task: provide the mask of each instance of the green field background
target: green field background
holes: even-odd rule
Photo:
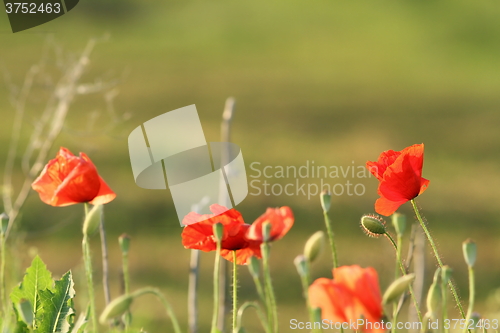
[[[0,173],[6,160],[14,113],[10,100],[12,84],[19,86],[30,66],[38,61],[48,38],[52,38],[66,57],[77,57],[90,38],[108,37],[95,46],[84,82],[118,80],[114,109],[122,120],[112,126],[102,95],[78,96],[71,108],[64,130],[49,154],[53,157],[60,146],[87,153],[118,197],[105,207],[111,265],[112,294],[118,296],[120,260],[117,238],[123,231],[132,236],[131,255],[132,290],[149,285],[158,286],[173,303],[184,328],[187,320],[186,305],[189,251],[181,245],[181,232],[169,191],[144,190],[135,185],[128,156],[127,135],[139,124],[162,113],[192,104],[197,106],[207,141],[219,141],[221,116],[226,97],[234,96],[237,104],[231,140],[242,148],[248,176],[257,176],[250,166],[254,161],[263,166],[302,166],[308,163],[327,166],[363,166],[367,160],[375,160],[383,150],[399,150],[416,143],[425,143],[424,177],[431,180],[428,190],[418,199],[446,263],[452,266],[463,300],[467,299],[467,269],[462,257],[461,242],[471,236],[478,244],[477,279],[479,300],[477,311],[487,317],[499,316],[500,300],[494,293],[500,285],[500,5],[494,1],[218,1],[82,0],[74,10],[53,22],[12,35],[6,15],[0,14],[0,68],[4,79],[0,84]],[[70,269],[77,273],[77,305],[80,309],[86,301],[80,246],[83,206],[56,208],[45,205],[32,192],[17,223],[11,262],[22,273],[33,254],[38,252],[56,276]],[[324,228],[319,197],[250,195],[237,207],[249,224],[269,207],[289,205],[296,215],[295,225],[286,237],[272,245],[271,267],[279,308],[281,332],[288,332],[290,319],[307,320],[307,316],[293,260],[311,233]],[[361,196],[333,196],[331,214],[336,235],[340,264],[376,267],[382,288],[386,288],[394,275],[394,252],[384,239],[368,239],[359,228],[360,215],[373,212],[378,182],[373,178],[326,179],[332,183],[349,181],[363,184],[367,191]],[[134,326],[150,332],[170,332],[169,322],[156,300],[145,297],[134,304]],[[200,332],[208,332],[212,306],[211,273],[214,255],[203,253],[200,292]],[[21,139],[23,147],[44,106],[44,82],[36,82],[37,93],[28,104]],[[312,268],[313,277],[331,277],[331,260],[327,250]],[[241,301],[257,298],[246,267],[241,267]],[[245,321],[249,332],[261,332],[252,312]],[[436,266],[429,251],[427,258],[427,287]],[[99,247],[97,235],[92,242],[95,264],[99,268]],[[409,203],[399,209],[413,224],[414,220]],[[296,180],[269,178],[269,183],[287,184]],[[299,179],[306,183],[319,183],[319,178]],[[51,71],[55,78],[62,69],[52,66]],[[103,299],[98,294],[98,309],[103,309]],[[15,183],[23,176],[19,170]]]

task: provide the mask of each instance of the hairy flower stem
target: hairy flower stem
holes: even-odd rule
[[[270,247],[268,242],[263,242],[261,245],[262,256],[263,260],[263,267],[265,283],[265,288],[266,296],[268,300],[268,307],[269,305],[268,311],[270,314],[269,323],[272,328],[272,332],[278,333],[278,321],[276,301],[270,273],[269,261],[269,257]]]
[[[471,319],[474,306],[475,298],[475,279],[474,268],[471,266],[468,267],[469,279],[469,300],[468,309],[467,311],[465,323],[466,323],[465,328],[463,332],[466,333],[468,330],[469,323]]]
[[[220,265],[221,241],[218,239],[215,257],[214,271],[213,278],[214,300],[214,304],[211,328],[211,333],[217,333],[218,329],[217,328],[217,324],[219,305],[219,279]]]
[[[233,259],[233,296],[233,312],[232,321],[233,333],[237,333],[237,314],[238,310],[237,305],[237,265],[236,261],[237,259],[235,250],[233,250],[233,255],[232,253]]]
[[[305,298],[309,316],[311,324],[316,322],[321,321],[321,318],[317,318],[316,314],[312,308],[310,304],[308,292],[310,281],[309,270],[307,267],[306,272],[306,274],[298,274],[300,275],[303,291],[303,297]],[[313,333],[320,333],[322,329],[316,329],[314,325]],[[306,262],[306,267],[310,266],[308,262]]]
[[[90,315],[92,323],[93,333],[98,333],[97,319],[95,305],[95,300],[93,282],[92,263],[91,261],[90,248],[88,240],[88,235],[84,234],[82,242],[82,247],[84,263],[85,270],[87,282],[87,286],[89,295],[89,301]],[[84,205],[85,213],[85,217],[87,217],[89,210],[88,204],[86,202]]]
[[[416,216],[430,244],[437,262],[440,268],[442,269],[444,265],[438,252],[437,247],[421,215],[414,199],[412,199],[411,202],[413,208]],[[458,308],[463,319],[465,319],[465,314],[457,292],[455,287],[451,279],[448,281],[448,285],[452,293]]]
[[[338,267],[338,263],[336,247],[334,239],[334,235],[331,223],[331,221],[326,210],[323,211],[324,219],[325,223],[329,240],[329,241],[331,248],[333,264],[333,268],[337,268]]]
[[[420,311],[419,306],[414,293],[412,284],[408,285],[408,289],[414,305],[419,321],[422,322],[422,316]],[[406,270],[402,262],[401,258],[402,257],[397,255],[397,261],[399,265],[401,272],[403,275],[407,274]],[[396,253],[398,253],[398,247],[392,236],[388,233],[385,234],[386,237],[391,243],[395,249]]]
[[[124,251],[122,251],[122,266],[123,282],[124,294],[126,295],[130,293],[130,282],[129,269],[129,265],[128,252]],[[124,320],[125,330],[128,330],[130,323],[131,319],[131,315],[130,311],[127,311],[124,315]]]

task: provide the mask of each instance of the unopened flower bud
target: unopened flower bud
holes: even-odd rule
[[[103,209],[103,205],[96,205],[92,207],[92,208],[86,215],[83,226],[83,233],[85,236],[89,236],[93,234],[99,226],[101,222],[102,215]]]
[[[294,263],[298,272],[299,276],[304,277],[308,276],[308,269],[307,262],[306,258],[302,255],[298,255],[294,260]]]
[[[129,250],[130,242],[131,239],[130,236],[124,233],[125,234],[120,235],[118,239],[119,240],[119,244],[122,252],[122,254],[128,254]]]
[[[397,212],[392,215],[392,223],[398,236],[400,236],[401,237],[404,233],[406,229],[406,216],[403,214],[397,213]]]
[[[387,234],[386,233],[385,221],[381,218],[377,216],[371,215],[363,215],[361,219],[361,226],[364,231],[368,236],[373,237],[378,237],[381,235]]]
[[[325,190],[323,190],[320,195],[321,203],[322,208],[325,213],[329,211],[331,204],[331,194],[329,191]]]
[[[110,302],[106,307],[102,313],[99,319],[100,323],[104,325],[108,322],[107,321],[123,314],[128,310],[134,298],[132,294],[125,294],[127,295],[122,295]]]
[[[464,258],[466,262],[469,267],[473,267],[475,263],[477,254],[477,247],[475,242],[470,239],[467,239],[467,240],[463,242],[463,250]]]
[[[0,232],[3,234],[5,234],[7,230],[8,226],[9,217],[4,211],[1,215],[0,213]]]
[[[223,225],[220,223],[215,223],[213,226],[213,234],[216,242],[221,242],[223,237]]]
[[[324,231],[318,231],[312,235],[307,241],[304,248],[304,255],[309,262],[311,263],[315,261],[321,253],[323,249],[325,241]]]
[[[250,273],[251,274],[253,278],[258,278],[260,274],[260,265],[259,261],[255,256],[251,256],[248,263],[249,263],[248,266]]]
[[[271,229],[272,225],[268,222],[264,222],[262,225],[262,233],[264,242],[267,242],[271,241]]]
[[[451,274],[452,276],[453,271],[448,265],[444,265],[442,269],[441,274],[442,284],[444,285],[448,284],[448,283],[451,278]]]
[[[384,294],[383,299],[383,304],[388,304],[394,301],[402,295],[411,284],[415,278],[415,274],[411,273],[413,274],[408,274],[400,277],[393,282],[391,284],[387,289]]]
[[[433,319],[437,318],[438,312],[442,305],[442,293],[441,284],[439,283],[439,279],[441,270],[438,268],[435,273],[433,282],[430,287],[427,297],[426,302],[428,312]]]

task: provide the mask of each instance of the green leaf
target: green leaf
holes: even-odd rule
[[[55,281],[55,287],[53,291],[48,289],[40,291],[40,297],[42,308],[37,327],[37,332],[50,333],[68,333],[72,327],[70,319],[75,314],[72,305],[72,300],[75,294],[71,272],[69,271],[58,281]]]
[[[20,304],[22,300],[26,300],[30,303],[33,315],[33,322],[36,323],[37,314],[41,308],[41,305],[38,291],[47,289],[51,290],[53,283],[50,271],[47,270],[46,266],[38,255],[33,260],[30,267],[26,271],[23,280],[19,286],[14,288],[10,295],[11,300],[15,305]]]

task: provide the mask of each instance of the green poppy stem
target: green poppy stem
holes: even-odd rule
[[[268,300],[268,305],[270,309],[268,309],[271,315],[269,322],[272,328],[272,332],[278,333],[278,321],[276,301],[273,287],[271,277],[269,265],[269,257],[270,247],[268,242],[263,242],[261,245],[262,256],[263,260],[263,267],[265,284],[265,288],[266,296]]]
[[[95,301],[93,281],[93,274],[91,258],[90,249],[88,238],[87,234],[84,234],[82,242],[82,248],[84,263],[85,270],[87,282],[87,286],[89,297],[89,304],[91,321],[92,323],[93,333],[97,333],[98,331],[97,319],[95,305]],[[89,212],[89,208],[87,203],[84,204],[85,214],[86,218]]]
[[[408,287],[408,289],[414,305],[419,321],[422,322],[422,317],[418,303],[414,294],[413,287],[411,283]],[[406,270],[402,262],[400,254],[399,257],[397,254],[397,260],[400,270],[403,275],[407,274]],[[385,233],[386,238],[389,240],[395,249],[396,253],[398,253],[398,246],[392,237],[389,233]]]
[[[466,333],[468,330],[469,323],[471,319],[474,306],[475,298],[475,277],[473,265],[468,267],[469,279],[469,301],[468,308],[466,316],[464,333]]]
[[[246,309],[252,307],[256,310],[259,320],[261,323],[266,333],[268,332],[267,324],[265,316],[260,306],[257,302],[253,302],[247,301],[242,305],[238,311],[237,316],[237,321],[236,332],[239,332],[241,328],[242,324],[242,318],[244,313]]]
[[[214,292],[213,296],[214,300],[214,304],[211,328],[211,333],[218,333],[217,324],[219,305],[219,278],[221,250],[221,241],[217,239],[217,246],[216,250],[214,267],[213,282],[213,288]]]
[[[416,216],[430,244],[437,262],[440,268],[442,269],[444,265],[438,252],[437,247],[423,219],[416,204],[415,199],[412,199],[411,202],[413,208]],[[448,285],[451,291],[461,315],[465,320],[466,316],[459,298],[458,294],[454,285],[451,279],[448,281]]]
[[[323,213],[328,236],[332,255],[333,267],[333,268],[337,268],[338,267],[338,263],[336,247],[334,237],[333,229],[331,223],[331,221],[326,210],[324,210]]]
[[[233,258],[233,308],[233,313],[232,320],[233,333],[237,333],[237,314],[238,310],[237,305],[237,286],[238,288],[237,281],[237,265],[236,261],[237,259],[236,252],[234,249],[232,254]]]

